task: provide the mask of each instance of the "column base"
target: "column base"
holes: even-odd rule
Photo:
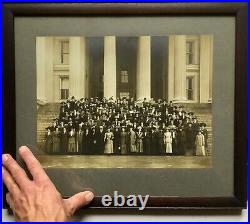
[[[45,99],[39,98],[37,100],[37,104],[40,105],[44,105],[48,103],[49,102]]]
[[[187,99],[183,98],[181,99],[173,99],[172,102],[175,103],[186,103],[187,101]]]
[[[208,103],[212,103],[212,99],[210,99],[209,98]]]

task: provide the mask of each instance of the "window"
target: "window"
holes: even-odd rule
[[[120,98],[125,98],[123,97],[128,98],[129,98],[129,92],[120,92]]]
[[[128,72],[126,71],[121,71],[121,82],[124,83],[128,83]]]
[[[193,47],[194,43],[192,41],[188,41],[186,44],[186,63],[187,65],[194,64],[194,56]]]
[[[186,96],[187,100],[194,100],[194,77],[187,77],[186,80]]]
[[[67,64],[65,65],[69,64],[69,41],[61,41],[60,44],[60,63],[63,64]]]
[[[61,77],[60,80],[60,98],[61,100],[65,100],[69,98],[69,78],[67,77]]]

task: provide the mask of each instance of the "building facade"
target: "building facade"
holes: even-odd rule
[[[148,36],[130,37],[118,37],[114,36],[96,37],[37,37],[36,41],[37,83],[37,100],[39,104],[59,102],[73,96],[78,99],[98,96],[107,98],[114,97],[133,97],[137,99],[151,98],[158,99],[160,98],[179,103],[212,103],[213,45],[213,35],[171,35],[167,37],[152,37]]]

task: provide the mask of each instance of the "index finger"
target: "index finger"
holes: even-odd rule
[[[29,148],[25,146],[21,146],[19,149],[19,153],[21,157],[24,161],[27,166],[28,169],[32,176],[34,181],[42,181],[47,180],[49,179],[47,175],[39,162],[32,153]]]

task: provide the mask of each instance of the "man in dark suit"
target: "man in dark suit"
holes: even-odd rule
[[[114,147],[114,154],[120,154],[120,131],[118,126],[116,126],[113,133],[114,135],[114,141],[113,139]]]
[[[197,123],[197,119],[194,115],[193,120],[192,126],[196,136],[196,134],[197,134],[200,128],[200,126],[198,122]]]
[[[90,138],[90,154],[98,154],[97,143],[97,136],[96,129],[94,126],[91,131]]]
[[[156,150],[157,144],[157,135],[155,127],[154,126],[151,130],[150,141],[150,154],[152,155],[156,155],[157,153],[157,148]]]
[[[185,131],[186,131],[186,142],[187,147],[186,154],[189,155],[195,155],[195,144],[196,132],[192,125],[192,123],[188,123],[188,125]]]
[[[81,154],[91,154],[91,133],[89,128],[87,127],[85,127],[82,139],[82,147]]]
[[[177,155],[186,155],[186,147],[187,149],[186,142],[186,133],[183,128],[185,127],[182,126],[180,127],[179,128],[179,129],[177,133]]]
[[[144,131],[143,146],[143,150],[144,148],[143,152],[147,155],[149,155],[151,151],[150,149],[151,145],[151,136],[150,131],[151,130],[147,129]]]
[[[100,126],[98,131],[96,133],[96,154],[103,154],[104,152],[104,145],[105,147],[104,136],[105,134],[103,126]]]

